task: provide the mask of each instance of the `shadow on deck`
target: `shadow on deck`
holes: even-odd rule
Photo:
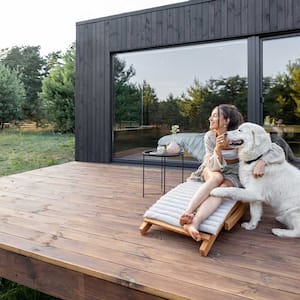
[[[222,232],[207,257],[201,257],[198,252],[198,244],[190,238],[154,227],[144,236],[140,236],[139,229],[145,211],[160,196],[147,193],[160,190],[159,182],[160,168],[149,167],[147,171],[151,178],[146,181],[146,196],[142,198],[142,168],[138,166],[71,162],[64,164],[0,178],[0,276],[62,299],[215,299],[299,299],[300,239],[281,239],[272,235],[270,230],[274,226],[278,226],[270,209],[266,208],[263,220],[255,231],[245,231],[238,224],[231,232]],[[172,169],[167,172],[167,190],[181,182],[181,170]]]

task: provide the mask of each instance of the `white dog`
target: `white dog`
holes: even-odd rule
[[[240,181],[245,188],[225,187],[227,188],[216,188],[212,190],[211,195],[221,197],[228,197],[245,202],[250,202],[250,212],[251,218],[249,223],[243,223],[241,226],[248,230],[255,229],[262,216],[262,206],[263,202],[271,206],[277,215],[276,220],[287,226],[288,229],[272,229],[273,234],[282,237],[300,237],[300,170],[285,161],[280,164],[270,164],[265,166],[265,174],[260,178],[254,178],[252,172],[257,160],[271,148],[271,139],[262,126],[248,122],[243,124],[236,130],[227,132],[227,137],[231,147],[237,147],[240,161],[239,172]]]

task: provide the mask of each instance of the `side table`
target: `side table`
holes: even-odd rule
[[[160,158],[160,164],[161,172],[160,176],[161,188],[161,193],[162,191],[164,195],[165,194],[166,174],[166,163],[168,158],[175,157],[181,157],[182,180],[183,183],[184,175],[184,152],[180,152],[176,154],[160,153],[155,150],[148,150],[143,152],[143,198],[145,194],[145,173],[146,157],[156,157]]]

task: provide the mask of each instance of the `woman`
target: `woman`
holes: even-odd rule
[[[243,121],[242,115],[234,105],[223,104],[214,108],[209,118],[210,126],[210,130],[205,134],[204,139],[206,151],[203,162],[197,171],[192,174],[191,179],[197,177],[204,182],[194,195],[185,211],[181,216],[179,222],[195,241],[199,241],[201,238],[198,230],[199,224],[215,211],[222,202],[222,198],[210,196],[211,190],[218,186],[227,187],[242,187],[238,177],[238,156],[237,149],[233,149],[229,147],[225,135],[226,131],[233,130],[237,128]],[[263,176],[266,163],[281,163],[285,159],[283,150],[274,143],[272,150],[265,154],[256,164],[253,173],[254,177],[259,177]]]

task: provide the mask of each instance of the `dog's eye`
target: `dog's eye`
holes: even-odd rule
[[[242,132],[242,130],[240,129],[237,130],[240,132]]]

